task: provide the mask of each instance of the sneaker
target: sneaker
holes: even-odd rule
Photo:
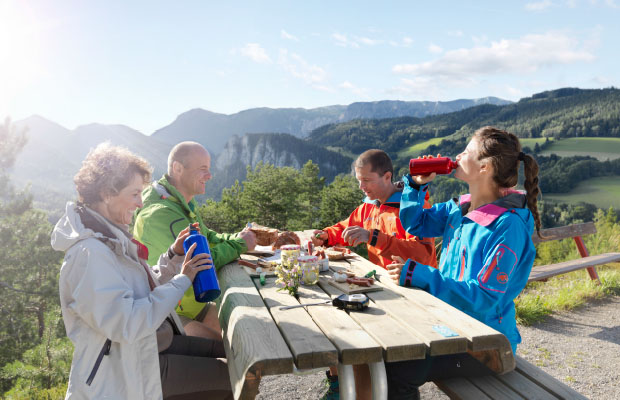
[[[339,400],[339,385],[338,376],[331,376],[329,369],[326,373],[325,385],[328,386],[328,390],[320,400]]]

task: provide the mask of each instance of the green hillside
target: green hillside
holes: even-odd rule
[[[514,133],[520,137],[528,139],[590,137],[620,137],[620,90],[615,88],[605,89],[583,89],[566,88],[537,94],[513,104],[501,106],[482,105],[451,113],[420,118],[407,117],[384,119],[362,119],[336,124],[329,124],[316,129],[310,133],[308,140],[319,145],[327,143],[332,146],[348,150],[354,154],[358,154],[369,148],[382,148],[394,156],[407,156],[415,154],[425,141],[448,137],[468,137],[478,128],[489,125],[496,126]]]
[[[438,145],[445,137],[435,138],[427,140],[422,141],[411,146],[403,150],[398,152],[398,158],[416,157],[420,155],[426,154],[425,151],[429,146],[434,145]]]
[[[568,193],[543,193],[543,199],[574,204],[580,202],[585,202],[593,204],[600,208],[607,209],[612,206],[617,210],[620,209],[620,176],[607,176],[587,179],[581,182],[578,186]]]
[[[548,146],[541,154],[545,155],[554,154],[563,157],[568,157],[577,155],[584,156],[590,156],[602,161],[604,160],[620,158],[620,138],[596,137],[580,137],[576,138],[565,138],[561,140],[555,141]],[[529,141],[533,139],[525,139]]]

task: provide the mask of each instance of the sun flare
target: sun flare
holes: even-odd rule
[[[10,110],[13,99],[24,88],[32,84],[40,69],[37,60],[39,52],[39,31],[34,15],[27,7],[26,3],[8,0],[0,2],[0,110],[6,109]]]

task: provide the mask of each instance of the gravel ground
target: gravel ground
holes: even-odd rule
[[[544,322],[530,327],[519,327],[523,340],[518,349],[518,354],[530,362],[589,398],[599,400],[613,400],[620,399],[620,295],[591,303],[575,311],[553,315]],[[272,400],[318,399],[326,392],[324,371],[312,374],[296,375],[266,376],[262,379],[258,399]],[[421,399],[436,400],[449,398],[430,382],[421,388]]]

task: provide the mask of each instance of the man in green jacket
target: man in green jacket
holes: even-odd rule
[[[191,223],[199,222],[201,234],[205,235],[210,245],[211,253],[215,267],[218,268],[238,258],[241,253],[254,249],[256,242],[254,233],[246,229],[237,234],[219,234],[207,228],[197,213],[197,206],[194,196],[205,193],[205,183],[211,179],[210,167],[211,162],[209,153],[203,146],[195,142],[183,142],[176,145],[171,151],[168,158],[168,173],[143,191],[142,196],[144,206],[137,211],[134,227],[134,237],[149,248],[149,265],[155,265],[160,254],[166,252],[174,241],[179,232]],[[183,322],[187,335],[221,339],[221,331],[217,317],[217,311],[212,303],[199,303],[195,301],[193,287],[189,287],[176,310]]]

